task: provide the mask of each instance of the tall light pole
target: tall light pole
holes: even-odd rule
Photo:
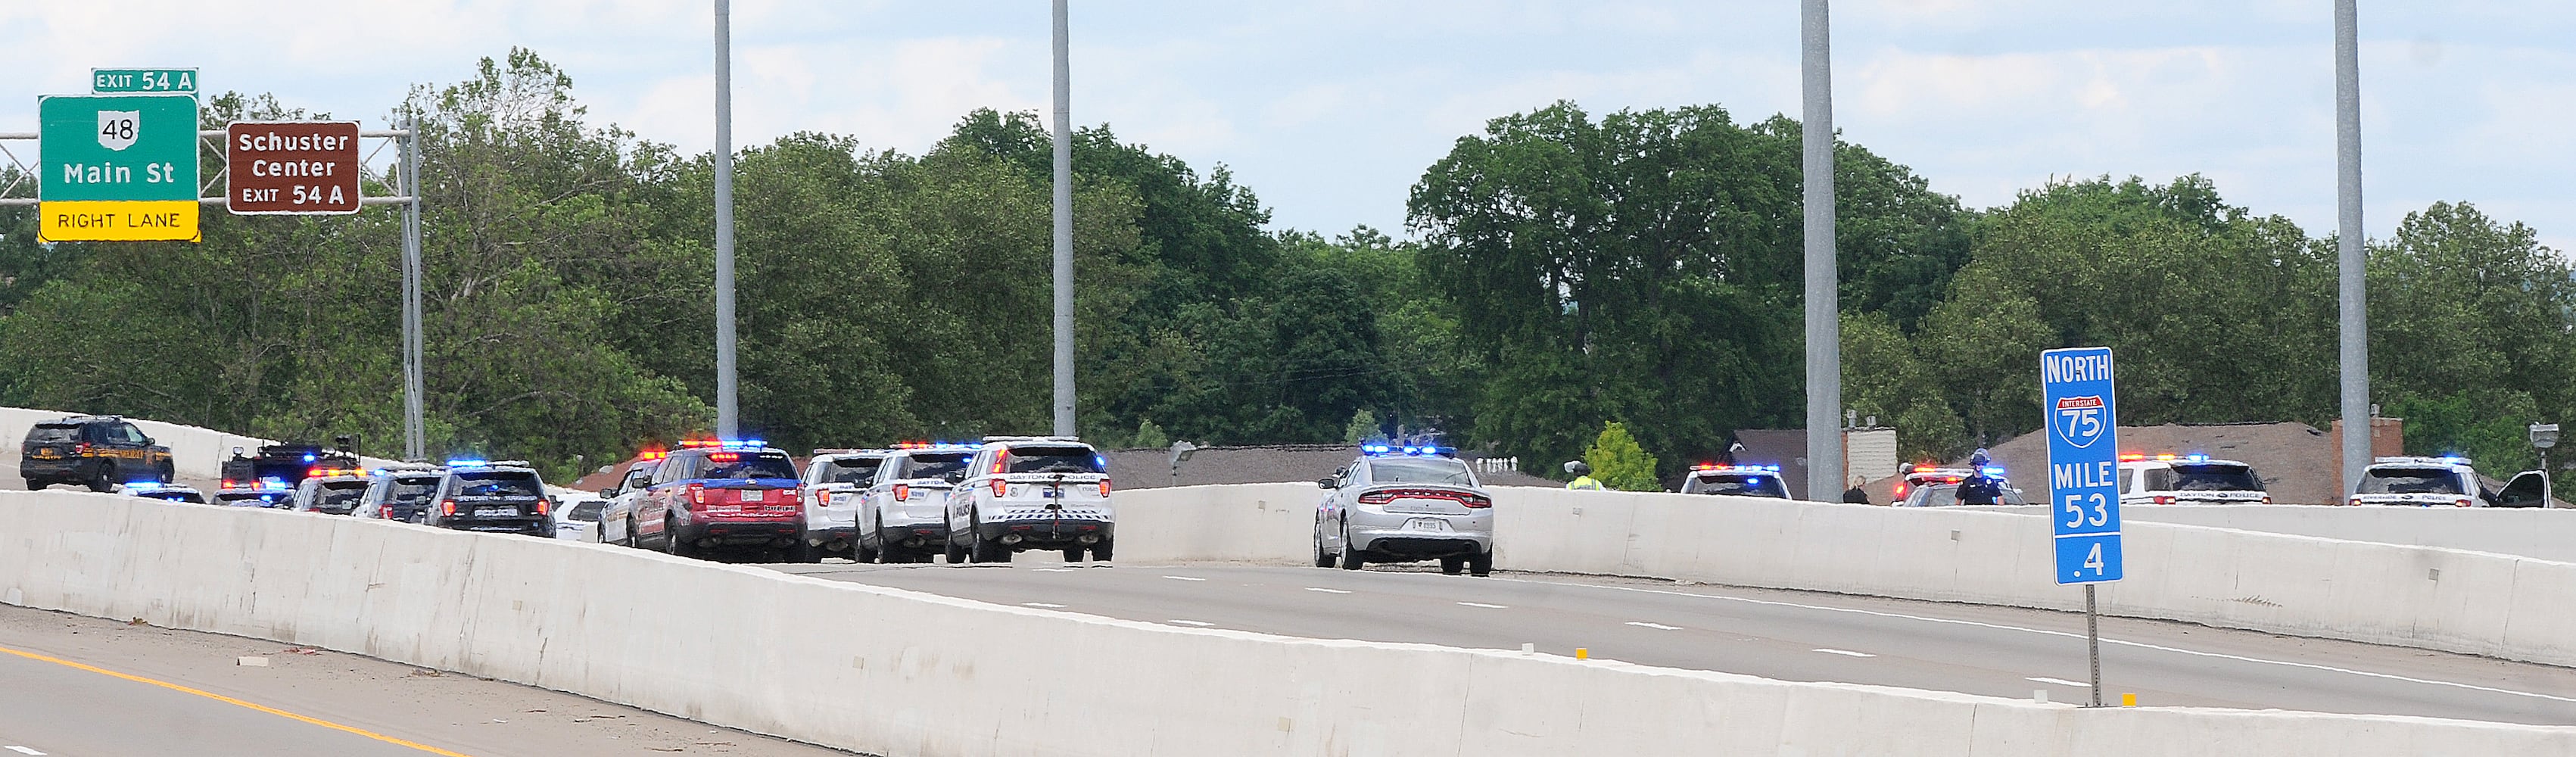
[[[739,438],[739,426],[735,320],[733,170],[731,155],[731,108],[729,32],[729,0],[714,0],[715,98],[715,144],[713,154],[715,222],[715,277],[717,404],[716,434],[723,439]]]
[[[1836,501],[1846,488],[1841,428],[1837,258],[1835,240],[1835,201],[1828,0],[1802,0],[1803,168],[1805,319],[1808,495],[1811,500]]]
[[[2364,238],[2360,152],[2360,119],[2356,0],[2335,0],[2335,26],[2337,141],[2338,146],[2340,397],[2342,419],[2342,482],[2345,492],[2352,492],[2371,459],[2373,423],[2369,394]]]
[[[1069,23],[1068,0],[1053,0],[1053,306],[1053,435],[1070,436],[1077,434],[1075,419],[1072,178],[1069,94]]]

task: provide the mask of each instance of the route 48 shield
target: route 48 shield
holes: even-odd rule
[[[140,110],[116,111],[103,110],[97,111],[98,131],[98,143],[110,151],[122,151],[134,144],[140,129]]]

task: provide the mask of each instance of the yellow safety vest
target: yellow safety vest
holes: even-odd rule
[[[1604,490],[1605,488],[1602,484],[1588,475],[1580,476],[1568,483],[1566,488],[1570,490]]]

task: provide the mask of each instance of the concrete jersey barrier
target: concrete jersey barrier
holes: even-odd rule
[[[2576,562],[2576,509],[2275,505],[2219,505],[2124,506],[2123,521],[2169,523],[2345,540],[2498,553],[2561,562]],[[2031,514],[2045,514],[2042,507],[1980,508]]]
[[[1860,685],[1794,682],[1501,651],[1282,637],[1167,626],[987,604],[606,547],[299,513],[192,506],[76,492],[0,492],[0,598],[14,604],[315,646],[551,688],[792,739],[898,757],[1305,755],[1421,755],[1701,754],[2158,757],[2207,754],[2338,755],[2478,754],[2517,757],[2576,753],[2576,729],[2407,718],[2169,708],[2094,709]]]

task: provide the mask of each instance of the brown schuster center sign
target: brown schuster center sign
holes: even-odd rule
[[[356,122],[303,122],[235,122],[227,125],[225,138],[227,159],[226,206],[234,214],[353,214],[361,208],[360,129]]]

